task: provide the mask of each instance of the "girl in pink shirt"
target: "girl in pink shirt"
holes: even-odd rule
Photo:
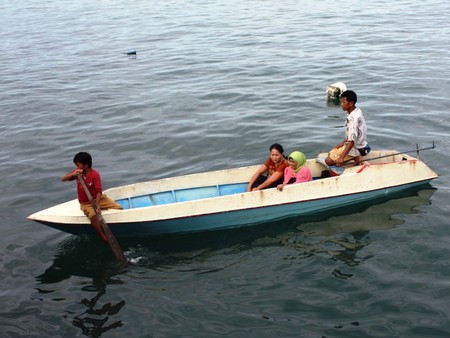
[[[311,173],[309,168],[305,166],[306,158],[304,154],[298,151],[294,151],[289,155],[288,162],[289,166],[285,168],[284,175],[284,179],[283,184],[278,185],[277,188],[281,192],[286,184],[306,182],[312,180]]]

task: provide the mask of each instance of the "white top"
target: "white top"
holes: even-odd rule
[[[345,136],[346,140],[354,142],[354,146],[351,152],[352,154],[354,151],[356,156],[357,149],[364,148],[367,144],[367,127],[365,119],[363,113],[360,108],[356,107],[351,113],[347,113],[346,122],[346,131]],[[355,155],[349,154],[353,156]]]

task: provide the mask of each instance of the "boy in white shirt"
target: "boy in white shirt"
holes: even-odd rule
[[[346,121],[346,126],[345,139],[331,150],[325,160],[326,164],[330,166],[335,165],[339,167],[344,163],[351,160],[355,161],[355,165],[360,164],[362,156],[367,155],[370,151],[367,141],[367,125],[363,113],[360,108],[356,108],[357,97],[356,93],[350,90],[346,90],[341,95],[341,105],[343,110],[347,112]]]

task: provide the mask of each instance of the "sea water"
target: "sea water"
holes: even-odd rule
[[[1,203],[0,337],[13,337],[445,337],[450,335],[449,230],[449,91],[450,3],[442,0],[358,2],[302,1],[152,1],[16,0],[0,4],[1,40],[0,123]],[[73,168],[72,158],[79,151],[90,151],[106,188],[157,178],[262,163],[268,156],[270,144],[280,142],[288,153],[297,149],[312,158],[343,140],[345,115],[338,104],[326,101],[326,87],[339,80],[356,92],[369,126],[369,142],[372,148],[407,151],[436,142],[436,149],[421,152],[421,158],[441,176],[430,185],[392,199],[304,219],[297,219],[238,230],[119,241],[131,264],[124,268],[116,265],[110,251],[98,238],[75,237],[27,220],[26,215],[76,197],[75,185],[60,182],[60,177]]]

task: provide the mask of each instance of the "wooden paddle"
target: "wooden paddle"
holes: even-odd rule
[[[116,238],[109,228],[109,227],[101,214],[101,210],[95,199],[92,196],[88,188],[82,175],[77,173],[78,178],[96,214],[96,220],[92,220],[95,222],[98,221],[99,228],[98,229],[93,225],[94,229],[99,232],[101,231],[100,235],[101,235],[102,239],[106,239],[106,241],[109,245],[114,254],[119,261],[125,262],[126,260],[122,250],[119,245]]]

